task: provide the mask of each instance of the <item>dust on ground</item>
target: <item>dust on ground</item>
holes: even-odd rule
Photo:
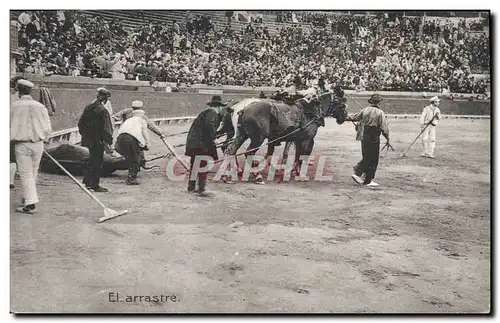
[[[115,210],[128,209],[128,214],[101,224],[95,222],[104,212],[66,176],[40,174],[38,187],[41,200],[34,217],[12,212],[20,198],[20,188],[11,193],[11,312],[184,312],[195,313],[226,312],[278,313],[282,312],[333,313],[485,313],[490,309],[490,120],[443,120],[439,126],[435,160],[420,158],[420,142],[416,143],[406,159],[397,157],[419,133],[418,120],[390,120],[392,142],[396,150],[381,159],[376,179],[381,185],[377,190],[360,187],[351,180],[352,167],[360,158],[360,143],[356,142],[352,124],[337,125],[332,119],[317,135],[314,155],[329,155],[328,171],[334,178],[329,182],[267,182],[265,186],[242,182],[232,185],[209,182],[209,189],[216,193],[216,198],[204,198],[186,193],[187,182],[170,181],[157,169],[140,172],[140,186],[125,186],[126,171],[118,171],[114,176],[102,179],[102,185],[110,189],[110,193],[97,195],[106,205]],[[117,292],[123,301],[128,296],[176,295],[175,301],[159,302],[145,301],[113,302]],[[148,156],[166,154],[166,148],[155,138]],[[188,125],[167,127],[170,134],[186,130]],[[172,144],[183,143],[185,136],[170,138]]]

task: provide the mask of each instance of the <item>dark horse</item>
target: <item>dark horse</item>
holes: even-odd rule
[[[299,157],[303,155],[310,155],[314,145],[314,138],[320,126],[324,126],[324,117],[335,117],[339,125],[343,123],[347,115],[345,99],[335,97],[332,93],[328,92],[312,97],[310,101],[302,98],[288,104],[281,102],[266,100],[258,101],[251,103],[240,112],[236,137],[226,152],[227,155],[235,155],[238,150],[247,139],[252,140],[247,150],[253,150],[244,155],[253,156],[266,138],[270,142],[266,158],[273,155],[275,148],[282,142],[286,142],[284,159],[286,157],[290,144],[294,143],[296,148],[295,161],[295,168],[300,167]],[[258,173],[257,182],[262,182],[262,176]]]

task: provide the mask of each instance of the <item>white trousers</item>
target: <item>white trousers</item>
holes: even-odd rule
[[[14,185],[14,181],[16,172],[17,171],[17,167],[16,163],[10,163],[10,185]]]
[[[435,155],[434,154],[435,145],[436,137],[436,126],[429,125],[422,134],[422,143],[424,154],[431,156]]]
[[[23,196],[25,200],[25,205],[35,204],[39,202],[36,186],[36,182],[40,161],[43,153],[44,145],[42,141],[34,143],[30,142],[23,142],[15,144],[15,152],[18,170],[23,191]]]

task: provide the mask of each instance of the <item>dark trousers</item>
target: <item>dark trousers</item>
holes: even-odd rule
[[[12,141],[10,141],[10,163],[16,163],[15,148],[15,146],[16,142]]]
[[[100,142],[92,142],[87,145],[90,155],[88,160],[86,160],[84,174],[83,183],[87,186],[91,188],[95,188],[99,187],[100,175],[103,163],[104,151],[104,144]]]
[[[134,137],[127,133],[123,133],[118,136],[116,144],[116,148],[117,152],[124,156],[128,164],[128,173],[129,178],[135,179],[140,170],[141,158],[143,155],[138,140]]]
[[[194,164],[196,156],[209,156],[213,158],[214,157],[213,150],[214,149],[206,148],[200,148],[195,151],[191,156],[190,163],[191,163],[190,168],[190,172],[192,172],[194,167]],[[208,172],[204,172],[202,173],[198,173],[197,179],[206,179],[208,175]],[[205,160],[201,160],[200,165],[200,167],[204,167],[207,166],[207,162]]]
[[[190,154],[190,177],[192,173],[196,156],[209,156],[213,158],[216,154],[215,147],[213,148],[204,148],[194,149]],[[198,186],[200,191],[204,191],[208,175],[208,172],[197,173]],[[188,190],[194,190],[196,183],[196,179],[192,180],[189,176]],[[207,166],[207,162],[204,160],[200,160],[200,167],[204,167]]]
[[[361,142],[362,152],[362,159],[354,168],[355,174],[358,176],[366,175],[364,182],[364,184],[369,184],[375,176],[379,160],[380,142],[380,130],[376,127],[365,127],[364,129],[363,138]]]

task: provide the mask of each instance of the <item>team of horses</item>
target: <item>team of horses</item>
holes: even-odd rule
[[[283,160],[287,161],[290,145],[295,144],[294,171],[297,175],[303,160],[300,156],[309,156],[313,150],[315,137],[319,128],[324,125],[324,118],[329,117],[335,118],[338,124],[342,124],[347,117],[346,100],[343,96],[332,92],[327,92],[319,94],[308,94],[304,96],[298,96],[296,100],[284,102],[271,99],[257,99],[253,98],[245,99],[230,108],[224,117],[218,131],[219,134],[225,134],[227,139],[226,143],[222,148],[226,159],[235,155],[244,142],[250,139],[250,144],[245,152],[246,157],[254,155],[266,139],[268,140],[266,160],[274,154],[275,147],[285,142]],[[261,174],[257,173],[256,182],[263,183]]]

